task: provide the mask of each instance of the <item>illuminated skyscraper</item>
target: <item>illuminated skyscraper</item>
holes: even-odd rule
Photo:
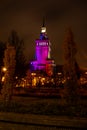
[[[35,50],[35,60],[33,61],[31,61],[31,67],[33,71],[40,70],[44,71],[50,75],[51,75],[52,72],[53,74],[54,60],[51,59],[51,53],[50,55],[51,49],[51,44],[47,35],[46,30],[46,26],[45,28],[44,23],[43,21],[43,26],[41,27],[41,31],[39,39],[36,39],[35,41],[36,45]]]

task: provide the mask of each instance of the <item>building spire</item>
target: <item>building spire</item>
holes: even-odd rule
[[[43,26],[41,27],[45,27],[45,17],[43,17]]]
[[[46,33],[45,21],[45,18],[43,16],[43,23],[41,29],[41,33]]]

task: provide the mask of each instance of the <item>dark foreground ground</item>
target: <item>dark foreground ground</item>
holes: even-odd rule
[[[42,115],[57,116],[61,116],[78,117],[87,118],[87,99],[80,99],[80,101],[78,102],[80,102],[78,106],[71,106],[67,105],[66,100],[61,98],[55,97],[56,98],[50,97],[29,97],[17,96],[13,96],[13,100],[12,101],[8,106],[4,106],[4,105],[1,98],[0,103],[0,111],[3,112],[12,112],[16,113],[31,114]]]
[[[78,118],[74,117],[72,118],[65,116],[67,117],[59,116],[46,116],[29,114],[25,114],[11,113],[12,112],[8,113],[7,112],[5,113],[0,113],[0,130],[20,130],[18,129],[23,130],[87,130],[87,123],[86,118]]]
[[[30,97],[24,96],[26,97],[20,96],[13,96],[13,99],[10,105],[8,106],[3,106],[2,98],[0,96],[0,130],[19,130],[17,129],[24,130],[57,130],[55,129],[64,130],[70,130],[79,129],[77,130],[83,129],[81,130],[87,129],[87,99],[81,99],[80,101],[80,105],[77,107],[71,107],[67,106],[65,100],[61,98],[55,97],[56,98],[50,97],[52,98],[46,97]]]

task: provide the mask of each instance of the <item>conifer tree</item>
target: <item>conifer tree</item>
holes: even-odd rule
[[[6,48],[6,44],[4,42],[0,41],[0,92],[2,88],[2,80],[1,82],[2,78],[2,69],[3,63],[4,51]]]
[[[5,102],[5,103],[9,103],[10,102],[12,98],[13,88],[14,87],[13,84],[14,79],[15,65],[16,63],[15,58],[16,52],[14,47],[9,45],[10,44],[8,44],[6,49],[4,53],[4,60],[3,58],[4,63],[4,67],[6,67],[6,71],[4,77],[5,75],[5,80],[3,86],[2,92],[3,98]]]
[[[78,93],[77,95],[78,91],[77,93],[78,85],[78,79],[76,70],[76,66],[77,62],[76,59],[76,55],[77,51],[76,44],[74,41],[74,39],[73,34],[71,29],[69,28],[66,33],[65,39],[64,41],[64,45],[63,43],[64,47],[64,73],[65,79],[66,83],[65,81],[65,87],[64,85],[65,89],[65,96],[69,105],[75,105],[77,102]]]
[[[19,77],[24,76],[25,73],[26,75],[25,71],[26,73],[26,68],[25,70],[26,66],[25,62],[26,60],[25,61],[24,50],[24,41],[21,39],[20,38],[17,32],[13,30],[10,35],[8,39],[9,44],[15,47],[16,51],[16,64],[15,71],[15,75]]]

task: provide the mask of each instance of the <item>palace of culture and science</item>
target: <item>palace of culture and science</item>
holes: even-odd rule
[[[47,35],[46,28],[44,24],[44,23],[43,21],[43,26],[41,27],[41,31],[39,39],[36,39],[35,42],[35,59],[32,61],[31,61],[30,65],[31,63],[31,71],[39,71],[37,70],[42,71],[43,71],[47,73],[48,75],[52,75],[53,73],[54,68],[55,64],[53,59],[51,59],[51,44],[49,39]]]

